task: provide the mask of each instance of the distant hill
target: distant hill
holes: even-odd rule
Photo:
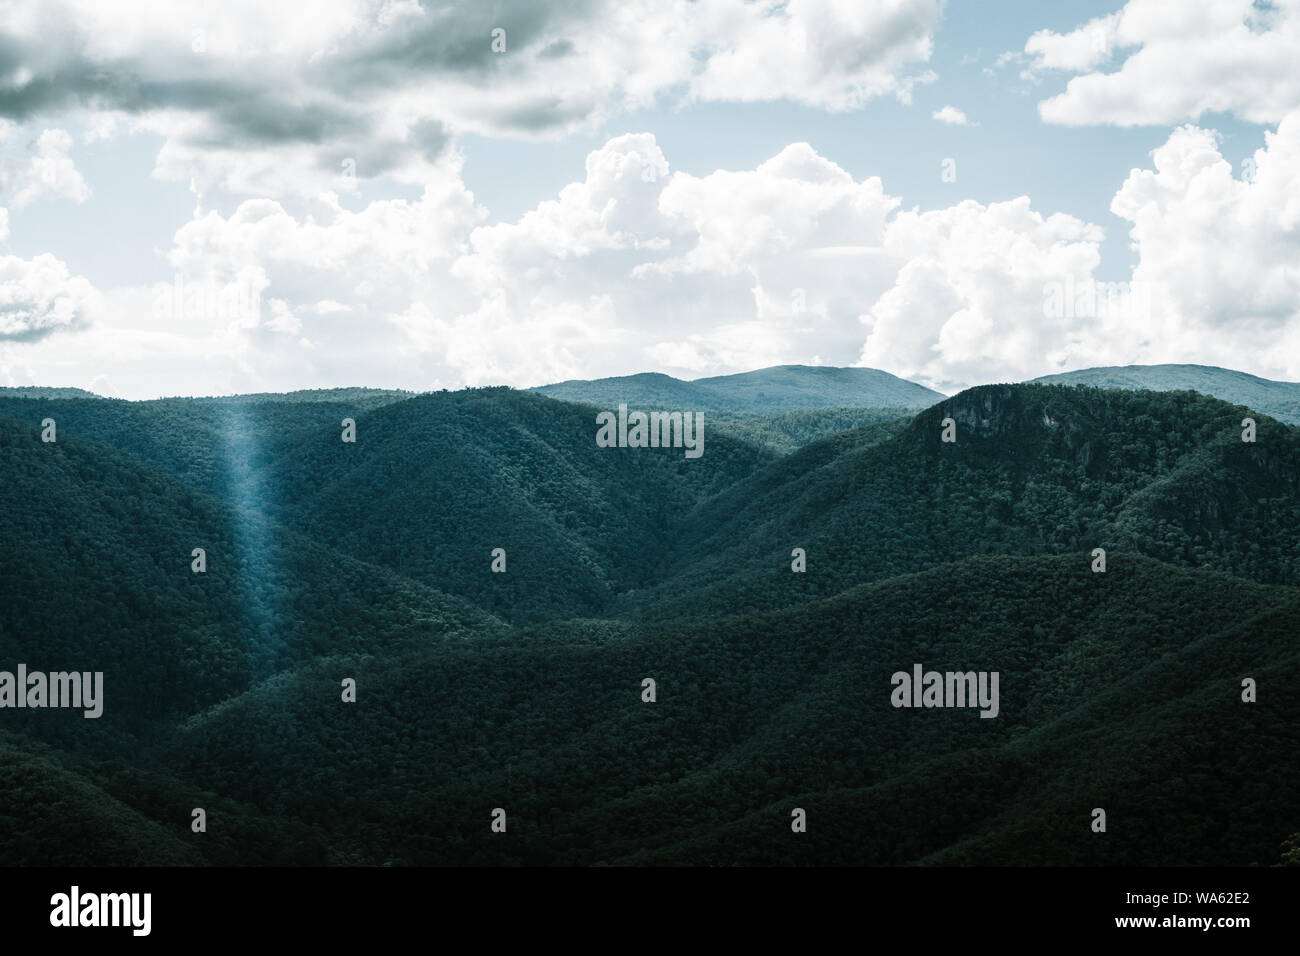
[[[314,403],[333,403],[350,405],[358,409],[374,408],[415,397],[419,393],[405,390],[368,388],[362,387],[338,387],[301,390],[283,393],[252,393],[228,396],[198,397],[189,400],[198,403],[213,404],[291,403],[295,404]]]
[[[530,389],[553,398],[612,407],[621,402],[629,405],[708,412],[767,414],[845,406],[922,408],[942,399],[943,394],[876,369],[790,365],[689,381],[658,373],[648,373],[592,380],[572,380]]]
[[[1032,381],[1045,383],[1159,391],[1192,390],[1252,409],[1291,424],[1300,424],[1300,383],[1276,381],[1221,367],[1185,364],[1144,365],[1097,367],[1039,377]]]
[[[80,388],[70,387],[0,387],[0,399],[13,398],[38,399],[59,399],[102,398],[96,394]]]

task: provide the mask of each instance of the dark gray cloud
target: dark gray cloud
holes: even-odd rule
[[[568,39],[561,39],[550,42],[538,52],[539,59],[558,59],[569,55],[573,53],[575,48],[572,42]]]
[[[79,108],[140,114],[163,110],[178,110],[208,117],[209,129],[186,142],[197,147],[272,146],[291,143],[318,145],[374,136],[374,94],[416,88],[441,78],[486,87],[517,77],[531,58],[560,56],[572,49],[571,41],[554,37],[600,5],[589,0],[556,5],[519,1],[440,5],[402,29],[359,30],[322,57],[291,65],[273,57],[248,60],[183,49],[145,49],[132,58],[93,59],[72,18],[56,3],[51,9],[50,44],[39,46],[30,38],[0,33],[0,116],[18,121]],[[447,104],[429,102],[427,115],[417,121],[409,139],[418,154],[432,159],[448,146]],[[571,122],[582,117],[570,105],[559,110],[520,109],[520,130],[530,133]],[[505,30],[506,54],[492,52],[492,30]],[[509,125],[511,113],[498,113],[498,121]]]
[[[0,117],[25,122],[83,109],[127,114],[166,136],[158,174],[206,183],[216,180],[241,191],[294,187],[293,163],[307,192],[327,187],[317,174],[334,169],[341,158],[357,158],[357,176],[369,177],[386,172],[410,182],[420,182],[445,155],[456,131],[534,137],[563,132],[631,107],[644,107],[664,90],[712,101],[791,100],[836,108],[907,86],[893,71],[923,56],[942,7],[940,0],[902,0],[861,17],[847,0],[790,5],[745,4],[726,13],[684,0],[630,7],[621,0],[456,0],[427,0],[421,5],[375,0],[339,0],[313,8],[307,19],[290,7],[195,9],[178,7],[173,19],[123,0],[121,32],[100,0],[44,0],[41,19],[0,16]],[[773,17],[810,41],[791,69],[766,68],[771,59],[789,54],[770,28]]]

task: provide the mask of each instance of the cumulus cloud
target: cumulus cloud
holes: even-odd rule
[[[252,199],[239,204],[230,215],[203,210],[178,230],[166,258],[175,270],[174,282],[152,289],[152,326],[158,333],[206,339],[210,351],[237,365],[238,379],[255,382],[277,370],[305,388],[322,377],[355,381],[394,381],[409,387],[427,387],[438,371],[424,359],[421,343],[435,317],[471,310],[479,299],[449,276],[451,264],[468,249],[469,233],[485,214],[464,186],[454,165],[444,165],[440,179],[427,185],[417,200],[377,200],[355,212],[343,208],[335,194],[321,196],[298,215],[272,199]],[[171,346],[171,339],[160,337],[139,342],[142,349]]]
[[[963,111],[955,107],[949,105],[943,107],[932,114],[932,118],[940,122],[953,125],[966,126],[973,125],[969,120]]]
[[[1300,72],[1294,68],[1300,46],[1300,0],[1275,0],[1266,4],[1243,0],[1131,0],[1117,13],[1093,20],[1065,34],[1039,30],[1024,46],[1032,74],[1055,70],[1076,73],[1063,92],[1039,103],[1043,120],[1070,125],[1111,124],[1123,126],[1173,124],[1215,112],[1231,112],[1251,122],[1274,123],[1300,107]],[[1103,69],[1122,56],[1117,68],[1107,73]]]
[[[1128,221],[1137,261],[1130,277],[1116,282],[1098,281],[1100,227],[1060,214],[1045,217],[1032,211],[1027,198],[985,206],[971,201],[927,213],[902,212],[888,223],[882,243],[901,263],[895,282],[862,316],[868,331],[860,362],[948,389],[979,381],[1023,379],[1052,371],[1096,365],[1178,362],[1222,364],[1282,379],[1300,379],[1300,197],[1300,111],[1285,118],[1238,175],[1219,151],[1217,133],[1193,126],[1178,128],[1152,155],[1153,168],[1133,170],[1112,199],[1111,211]]]
[[[247,199],[227,215],[203,209],[177,231],[167,255],[176,279],[163,287],[112,291],[102,320],[78,336],[76,350],[45,336],[83,321],[94,292],[51,257],[0,260],[5,337],[25,341],[24,369],[63,368],[73,354],[128,392],[256,390],[347,383],[380,383],[418,388],[504,383],[520,386],[653,369],[690,376],[790,363],[871,365],[948,390],[995,379],[1014,380],[1086,365],[1176,361],[1222,363],[1277,377],[1300,378],[1300,119],[1288,116],[1236,176],[1210,130],[1183,126],[1116,190],[1111,209],[1129,224],[1139,263],[1122,288],[1100,283],[1102,228],[1094,222],[1035,208],[1028,197],[986,204],[970,200],[933,210],[906,209],[876,176],[858,179],[805,143],[794,143],[752,169],[720,170],[700,177],[675,169],[649,133],[619,135],[590,153],[581,176],[514,220],[490,224],[448,160],[416,200],[377,200],[354,213],[329,194],[295,209],[270,199]],[[11,378],[15,345],[5,348]]]
[[[1041,30],[1033,34],[1026,43],[1024,52],[1029,57],[1029,70],[1058,70],[1081,73],[1093,70],[1109,61],[1118,47],[1118,29],[1122,15],[1116,13],[1094,19],[1082,26],[1062,34],[1047,30]]]
[[[888,224],[882,245],[899,267],[892,285],[861,316],[866,330],[859,365],[883,368],[948,391],[979,381],[1018,380],[1070,363],[1080,340],[1086,340],[1097,321],[1096,310],[1063,310],[1058,317],[1045,308],[1050,288],[1056,283],[1089,282],[1100,261],[1101,228],[1064,214],[1044,216],[1032,209],[1027,196],[987,206],[970,200],[940,211],[903,211]]]
[[[1139,257],[1133,277],[1155,290],[1153,321],[1141,330],[1131,330],[1133,352],[1162,361],[1213,361],[1290,379],[1300,379],[1300,233],[1300,113],[1286,116],[1237,176],[1219,151],[1216,133],[1190,125],[1177,129],[1153,155],[1154,169],[1133,170],[1113,199],[1111,211],[1132,223],[1130,234]]]
[[[423,5],[413,0],[334,0],[313,4],[308,17],[295,5],[236,0],[185,16],[158,0],[51,0],[39,9],[11,3],[0,7],[0,117],[29,124],[43,116],[85,111],[94,117],[92,136],[101,137],[129,127],[151,129],[165,138],[155,171],[164,177],[268,196],[348,190],[360,179],[387,178],[423,185],[459,132],[531,136],[559,133],[653,103],[662,95],[702,101],[789,100],[827,109],[851,109],[878,95],[907,99],[914,84],[933,77],[924,67],[942,11],[942,0],[901,0],[888,4],[862,4],[852,0],[722,0],[704,5],[681,0],[588,0],[560,5],[513,0],[492,4]]]
[[[874,96],[891,95],[909,103],[915,83],[933,81],[934,73],[910,71],[911,66],[928,60],[932,51],[932,36],[942,17],[942,0],[877,4],[846,0],[793,0],[789,3],[745,3],[729,0],[720,4],[698,4],[697,37],[709,46],[702,68],[691,82],[692,94],[704,100],[745,101],[788,99],[833,110],[852,109]]]
[[[425,186],[419,200],[377,200],[356,213],[343,208],[335,194],[321,195],[300,218],[273,199],[245,200],[227,217],[214,210],[202,212],[178,230],[167,259],[183,275],[227,281],[254,270],[303,276],[304,283],[289,291],[310,301],[327,300],[337,303],[365,295],[380,301],[386,289],[411,287],[428,275],[432,263],[449,260],[463,251],[469,230],[484,214],[453,169]]]
[[[14,256],[0,256],[0,342],[35,342],[56,332],[86,328],[92,321],[98,305],[98,293],[88,281],[81,277],[71,275],[66,265],[50,254],[41,254],[29,260]]]
[[[874,177],[860,182],[805,144],[794,144],[752,170],[720,171],[701,178],[672,170],[652,134],[616,136],[586,158],[585,175],[513,221],[489,225],[452,165],[415,200],[376,201],[354,213],[329,194],[293,211],[272,199],[247,199],[228,214],[203,209],[177,231],[167,255],[174,281],[114,296],[104,327],[120,333],[109,351],[96,339],[97,361],[169,365],[201,353],[209,390],[245,380],[251,388],[337,381],[383,381],[417,388],[501,382],[525,386],[575,376],[621,373],[658,364],[678,373],[725,371],[789,361],[850,363],[861,349],[860,308],[888,286],[895,266],[882,251],[883,224],[897,203]],[[131,374],[114,371],[114,381],[129,382]]]
[[[655,367],[678,374],[709,374],[784,363],[874,364],[945,387],[996,375],[1014,379],[1051,370],[1050,359],[1075,355],[1104,316],[1086,311],[1044,321],[1044,286],[1063,277],[1090,278],[1099,261],[1100,228],[1068,216],[1038,214],[1025,199],[986,206],[972,202],[933,212],[904,211],[875,176],[860,181],[804,143],[794,143],[751,170],[722,170],[700,177],[673,170],[652,134],[618,136],[587,156],[585,176],[513,221],[483,226],[471,196],[450,176],[416,203],[376,203],[356,214],[323,201],[310,216],[295,217],[271,199],[246,201],[229,217],[206,212],[178,231],[169,260],[187,280],[255,283],[267,304],[258,323],[211,322],[202,329],[278,338],[277,356],[312,342],[312,363],[347,354],[356,367],[370,350],[420,377],[415,386],[502,383],[521,385]]]
[[[680,374],[725,371],[784,361],[854,361],[862,341],[856,318],[864,297],[869,301],[889,283],[889,265],[881,256],[880,238],[886,217],[899,201],[885,194],[878,177],[860,182],[803,143],[793,144],[753,170],[719,171],[703,177],[672,171],[652,135],[636,134],[615,138],[587,158],[587,177],[513,222],[475,229],[468,252],[451,269],[486,304],[442,328],[430,341],[472,337],[475,356],[497,349],[516,355],[514,379],[539,382],[577,375],[617,374],[652,365]],[[564,350],[546,346],[548,337],[566,331]],[[535,341],[534,348],[518,350],[518,341]],[[565,331],[553,325],[563,317],[571,324]]]
[[[18,137],[15,125],[9,123],[0,128],[0,140],[8,149],[0,159],[0,191],[10,196],[14,207],[21,208],[41,198],[67,199],[80,204],[90,197],[91,192],[83,177],[68,154],[73,144],[73,138],[63,129],[46,129],[38,135],[26,154],[14,152],[13,140]]]
[[[699,298],[701,286],[712,291],[705,307],[711,321],[695,320],[661,328],[664,333],[649,354],[660,361],[674,356],[681,371],[704,373],[796,361],[811,364],[814,357],[844,364],[851,362],[861,341],[855,319],[864,301],[870,301],[886,287],[891,267],[883,253],[882,238],[886,220],[900,200],[886,194],[878,176],[857,182],[850,174],[803,143],[795,143],[750,171],[719,171],[704,177],[675,173],[658,198],[658,211],[676,226],[682,238],[666,256],[640,265],[632,273],[665,301],[675,301],[687,281],[690,298],[676,307],[683,310]]]

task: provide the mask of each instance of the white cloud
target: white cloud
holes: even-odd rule
[[[0,6],[0,31],[9,59],[23,68],[0,82],[6,116],[20,122],[83,111],[88,141],[138,127],[164,136],[155,171],[164,178],[270,197],[350,191],[357,181],[385,177],[419,186],[436,176],[436,166],[459,132],[542,137],[596,124],[624,111],[652,106],[659,97],[704,101],[788,100],[830,110],[851,109],[878,95],[908,100],[914,85],[934,78],[925,67],[942,13],[942,0],[897,0],[883,5],[851,0],[714,0],[595,0],[574,4],[539,4],[533,0],[427,5],[408,0],[323,0],[306,17],[297,5],[236,0],[183,16],[162,0],[49,0],[38,15],[19,4]]]
[[[88,281],[81,277],[71,275],[66,265],[51,254],[41,254],[29,260],[14,256],[0,256],[0,342],[35,342],[56,332],[85,328],[93,320],[99,305],[98,293]]]
[[[1283,378],[1300,379],[1300,205],[1300,114],[1299,110],[1284,119],[1238,177],[1219,151],[1215,133],[1192,126],[1180,128],[1153,155],[1154,169],[1134,170],[1113,198],[1111,210],[1132,223],[1131,236],[1139,257],[1133,277],[1157,290],[1151,324],[1130,331],[1132,352],[1148,360],[1213,362]]]
[[[318,315],[350,307],[380,309],[404,302],[407,295],[433,276],[435,263],[445,265],[465,250],[469,229],[485,215],[459,178],[459,165],[447,162],[440,171],[440,178],[427,184],[419,200],[380,200],[355,213],[343,208],[334,194],[321,195],[301,219],[292,215],[279,203],[270,199],[246,200],[228,218],[213,210],[201,213],[178,230],[167,259],[182,276],[196,279],[211,277],[224,283],[259,271],[275,283],[274,295],[314,307]]]
[[[1071,79],[1064,92],[1039,103],[1040,115],[1048,122],[1067,124],[1162,125],[1197,119],[1209,112],[1231,112],[1251,122],[1274,123],[1300,106],[1300,74],[1295,65],[1300,56],[1300,0],[1279,0],[1265,5],[1246,0],[1130,0],[1118,13],[1097,19],[1064,34],[1041,30],[1030,38],[1024,50],[1032,59],[1031,71],[1060,70],[1081,74]],[[1121,52],[1126,55],[1116,71],[1102,73],[1100,69]]]
[[[68,153],[74,143],[72,137],[63,129],[47,129],[39,134],[30,148],[30,155],[18,155],[11,151],[0,157],[0,189],[12,195],[12,206],[20,209],[41,198],[67,199],[80,204],[90,197],[91,191]],[[0,141],[7,141],[7,147],[17,136],[17,128],[12,124],[6,124],[0,130]]]
[[[297,216],[273,199],[247,200],[228,215],[203,210],[177,231],[167,258],[176,272],[175,283],[115,297],[107,326],[121,333],[113,350],[84,336],[98,366],[114,360],[136,369],[206,356],[184,390],[308,386],[326,381],[379,382],[418,388],[499,382],[527,385],[582,375],[619,374],[672,358],[671,372],[724,371],[783,361],[853,361],[862,345],[858,311],[889,284],[894,266],[880,247],[884,222],[897,203],[874,177],[860,182],[804,144],[794,144],[752,171],[718,172],[702,178],[672,172],[653,135],[634,134],[614,138],[587,157],[585,175],[513,222],[479,225],[483,215],[452,167],[415,202],[381,201],[350,213],[328,195]],[[114,382],[130,382],[134,373],[111,370]]]
[[[1118,31],[1121,15],[1117,13],[1092,19],[1085,25],[1063,34],[1058,34],[1048,30],[1039,30],[1026,41],[1025,52],[1030,59],[1030,70],[1059,70],[1080,73],[1095,69],[1108,61],[1114,54],[1118,40]]]
[[[1300,176],[1300,114],[1286,117],[1238,177],[1219,151],[1215,132],[1190,126],[1177,129],[1153,155],[1153,169],[1134,170],[1113,197],[1111,211],[1130,222],[1137,263],[1129,280],[1111,284],[1097,282],[1101,228],[1060,214],[1044,217],[1032,211],[1027,198],[985,206],[972,202],[926,213],[902,212],[887,225],[883,245],[901,264],[895,283],[862,316],[869,330],[860,361],[949,390],[980,381],[1023,379],[1052,371],[1097,365],[1179,362],[1221,364],[1276,378],[1300,380]]]
[[[35,342],[5,346],[0,373],[64,381],[75,366],[82,384],[102,374],[127,393],[245,391],[352,383],[422,388],[497,383],[522,385],[655,369],[681,375],[720,373],[785,363],[872,365],[949,390],[988,380],[1014,380],[1085,365],[1178,361],[1221,363],[1279,377],[1300,378],[1300,120],[1287,118],[1254,156],[1250,175],[1236,178],[1209,131],[1183,127],[1117,190],[1111,209],[1130,223],[1138,260],[1132,289],[1155,290],[1149,300],[1116,304],[1092,295],[1100,267],[1101,227],[1074,217],[1035,210],[1027,197],[991,204],[968,201],[936,210],[904,209],[875,176],[860,180],[801,142],[755,167],[696,176],[673,170],[652,134],[616,136],[586,158],[585,175],[513,221],[489,225],[451,162],[417,200],[376,201],[353,213],[328,194],[298,212],[270,199],[247,200],[228,215],[201,211],[177,232],[168,255],[180,287],[170,301],[181,302],[198,287],[200,309],[158,310],[152,288],[112,290],[101,322],[74,337],[43,337],[79,322],[77,282],[56,259],[3,260],[11,312],[9,338]],[[232,287],[258,303],[252,314],[209,307]],[[1050,306],[1059,291],[1066,308]]]
[[[842,168],[817,154],[807,143],[795,143],[751,171],[719,171],[701,178],[678,173],[659,195],[658,209],[673,221],[687,225],[697,238],[689,253],[660,262],[654,269],[665,274],[708,271],[729,275],[811,249],[878,244],[886,216],[900,201],[885,195],[880,178],[872,177],[859,184]]]
[[[747,3],[731,0],[715,4],[700,4],[698,39],[710,46],[702,68],[690,83],[693,95],[700,99],[745,102],[787,99],[832,110],[853,109],[875,96],[892,95],[908,103],[915,83],[934,81],[933,72],[908,72],[914,64],[927,62],[932,52],[932,36],[941,19],[944,5],[940,0],[925,2],[863,3],[858,0],[792,0],[788,3]]]
[[[968,200],[946,209],[927,212],[903,211],[888,224],[883,243],[899,266],[893,285],[861,316],[867,333],[858,364],[885,369],[948,391],[982,381],[1017,380],[1041,374],[1072,358],[1077,338],[1086,337],[1096,318],[1085,314],[1054,322],[1045,315],[1045,288],[1069,275],[1086,282],[1099,264],[1100,227],[1060,213],[1046,217],[1032,210],[1027,196],[1015,200],[987,205]]]
[[[862,344],[857,318],[864,297],[869,301],[887,286],[892,273],[879,245],[885,220],[899,200],[886,195],[877,177],[860,182],[803,143],[793,144],[753,170],[719,171],[703,177],[672,173],[653,136],[640,134],[614,138],[587,159],[587,177],[514,222],[474,230],[471,253],[457,261],[452,270],[489,304],[473,313],[491,334],[479,333],[471,354],[495,369],[515,360],[512,380],[532,384],[575,375],[619,374],[653,365],[677,374],[733,370],[782,361],[809,361],[820,352],[851,363]],[[544,330],[563,315],[575,324],[561,352],[549,347],[518,350],[515,343],[533,323]],[[436,338],[472,334],[462,315]],[[494,349],[515,356],[486,363],[485,356]]]
[[[932,118],[940,122],[953,125],[966,126],[974,125],[969,120],[963,111],[950,105],[946,105],[932,114]]]

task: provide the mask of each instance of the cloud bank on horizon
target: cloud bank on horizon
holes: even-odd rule
[[[873,366],[944,390],[1094,365],[1175,362],[1223,364],[1275,378],[1300,379],[1300,48],[1300,0],[1135,0],[1059,31],[1026,21],[1003,25],[1001,51],[967,50],[940,0],[864,4],[853,0],[439,4],[409,0],[334,0],[298,6],[235,2],[212,8],[137,0],[57,0],[0,5],[0,240],[9,246],[41,215],[97,229],[96,208],[120,191],[147,205],[151,187],[126,176],[143,142],[156,145],[150,181],[191,190],[193,214],[146,241],[155,282],[83,276],[74,244],[22,255],[0,249],[0,384],[75,385],[129,398],[360,384],[424,388],[547,382],[655,370],[689,378],[792,363]],[[916,113],[935,134],[979,138],[1014,151],[1018,138],[1084,128],[1155,127],[1159,142],[1139,166],[1062,149],[1059,174],[1101,176],[1106,200],[1079,213],[1046,208],[1032,196],[964,195],[960,151],[932,171],[951,200],[922,205],[810,144],[821,121],[860,125],[886,109]],[[518,181],[538,184],[531,209],[501,219],[466,185],[479,144],[556,148],[594,132],[603,139],[557,193],[519,160]],[[753,118],[786,142],[743,168],[722,168],[704,154],[682,169],[655,126],[702,107]],[[956,51],[1004,87],[1028,83],[1022,107],[962,97]],[[1116,231],[1131,244],[1132,260],[1118,282],[1102,252]],[[1241,123],[1256,146],[1239,165],[1227,156]],[[915,144],[895,139],[876,148],[908,152]],[[114,228],[149,229],[147,216]]]

